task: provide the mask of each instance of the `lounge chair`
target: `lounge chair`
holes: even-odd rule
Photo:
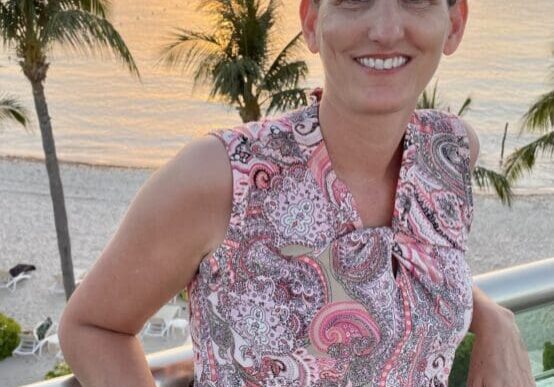
[[[57,334],[53,334],[48,336],[44,338],[44,344],[42,345],[43,349],[45,346],[48,353],[55,353],[56,360],[57,359],[61,361],[64,361],[64,357],[59,343],[59,338]]]
[[[32,355],[38,356],[42,355],[42,350],[45,345],[47,345],[50,340],[50,336],[54,335],[55,325],[48,316],[45,320],[36,325],[33,331],[24,331],[20,333],[20,342],[16,349],[15,349],[12,354],[21,356]]]
[[[189,321],[186,319],[180,318],[176,318],[172,320],[171,320],[169,324],[169,329],[172,336],[174,337],[176,329],[180,331],[182,336],[188,336],[189,330]]]
[[[31,275],[24,272],[22,272],[15,276],[12,276],[9,271],[0,270],[0,288],[6,288],[13,293],[16,289],[18,283],[23,280],[31,278]]]
[[[141,336],[163,337],[167,336],[169,330],[169,326],[163,318],[155,317],[151,317],[145,325],[143,331],[141,332]]]
[[[28,273],[32,271],[36,270],[36,266],[30,264],[26,264],[20,263],[11,268],[10,267],[9,273],[14,277],[22,273]]]

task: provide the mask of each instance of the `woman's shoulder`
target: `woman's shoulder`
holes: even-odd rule
[[[227,145],[238,142],[249,142],[262,141],[273,135],[274,136],[280,133],[291,133],[293,126],[301,114],[308,107],[301,107],[301,108],[281,113],[277,115],[264,117],[257,120],[226,128],[219,128],[213,129],[206,134],[213,135],[217,137]]]
[[[479,139],[476,131],[468,121],[457,115],[451,112],[434,109],[419,109],[414,112],[418,122],[429,130],[434,133],[436,131],[444,133],[446,132],[463,139],[463,143],[468,147],[470,154],[470,165],[472,170],[475,165],[479,154],[480,146]]]
[[[226,149],[234,172],[240,172],[247,173],[258,164],[264,164],[268,162],[275,165],[284,163],[289,165],[295,162],[301,162],[306,156],[295,129],[304,124],[308,125],[307,118],[303,118],[309,107],[303,107],[282,113],[278,115],[265,117],[257,121],[248,122],[234,127],[212,130],[206,134],[219,139]]]

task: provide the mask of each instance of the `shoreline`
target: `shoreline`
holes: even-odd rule
[[[134,166],[125,165],[105,164],[100,164],[87,162],[58,159],[59,165],[81,166],[104,169],[112,169],[135,170],[154,171],[160,167]],[[0,154],[0,161],[4,160],[9,161],[23,161],[35,163],[44,163],[46,159],[32,156],[20,156],[8,155]]]
[[[112,169],[123,170],[133,170],[151,172],[151,173],[162,167],[134,166],[126,165],[104,164],[58,159],[59,165],[80,166],[103,169],[108,170]],[[513,187],[514,200],[517,201],[518,196],[522,197],[543,196],[554,195],[554,187]],[[44,164],[45,160],[46,159],[32,156],[22,156],[4,155],[0,154],[0,161],[20,161]],[[497,195],[491,190],[484,190],[474,188],[472,193],[476,196],[494,197]]]

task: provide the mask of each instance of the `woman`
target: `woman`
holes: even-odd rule
[[[236,386],[240,385],[307,386],[383,385],[392,386],[446,385],[455,349],[468,329],[477,334],[471,362],[470,386],[533,386],[526,355],[511,313],[495,305],[473,286],[464,253],[472,216],[470,169],[478,155],[478,142],[473,130],[454,116],[432,111],[415,112],[416,101],[437,68],[441,55],[454,53],[463,36],[467,15],[467,1],[433,0],[301,0],[300,13],[304,36],[311,52],[320,54],[325,72],[324,89],[315,91],[310,107],[231,130],[221,130],[191,143],[148,181],[135,198],[115,236],[69,302],[60,325],[60,340],[66,359],[84,386],[154,386],[137,335],[148,318],[184,286],[189,286],[191,302],[191,329],[195,352],[195,384],[202,386]]]

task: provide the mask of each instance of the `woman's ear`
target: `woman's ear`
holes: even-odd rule
[[[450,55],[454,53],[458,47],[463,37],[468,18],[468,5],[467,0],[457,0],[456,4],[450,7],[449,13],[450,17],[450,23],[451,25],[449,33],[442,52],[446,55]]]
[[[314,54],[319,52],[316,35],[316,29],[318,13],[318,7],[313,0],[301,0],[300,7],[300,16],[303,36],[306,42],[308,49]]]

